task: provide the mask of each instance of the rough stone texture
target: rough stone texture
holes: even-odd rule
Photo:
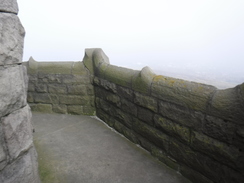
[[[27,151],[28,151],[33,144],[33,137],[32,135],[33,131],[33,127],[30,120],[31,118],[31,112],[29,106],[27,106],[23,108],[14,112],[7,116],[3,118],[2,122],[3,124],[4,138],[6,141],[6,145],[9,152],[9,155],[10,161],[17,158],[18,157],[23,153]]]
[[[1,31],[0,38],[0,66],[3,65],[7,65],[19,63],[22,61],[23,47],[24,38],[25,32],[19,19],[16,15],[8,13],[0,13],[0,33]]]
[[[0,105],[0,183],[40,183],[38,172],[37,155],[33,143],[33,127],[31,121],[31,113],[26,101],[27,97],[28,79],[26,69],[22,64],[23,44],[25,31],[24,30],[17,15],[18,9],[16,0],[0,0],[0,87],[0,96],[1,100]]]
[[[138,91],[142,93],[150,93],[150,90],[153,79],[156,75],[157,74],[154,74],[152,70],[148,67],[144,67],[140,72],[140,73],[137,74],[139,75],[135,75],[132,82],[132,89],[136,91]]]
[[[34,147],[30,148],[32,149],[29,149],[28,153],[23,154],[22,156],[15,161],[5,167],[5,169],[1,172],[0,177],[0,182],[5,183],[40,183],[39,175],[37,169],[38,164],[37,163],[37,155],[36,151]]]
[[[96,108],[96,115],[110,126],[133,142],[138,144],[147,150],[154,156],[170,167],[176,170],[194,182],[209,183],[217,182],[236,183],[244,181],[244,128],[243,124],[244,118],[244,84],[225,90],[218,90],[212,86],[182,80],[163,76],[157,76],[147,67],[137,71],[110,65],[107,56],[99,49],[88,49],[82,62],[61,63],[53,64],[35,62],[33,58],[26,64],[30,79],[28,94],[28,100],[32,109],[37,111],[78,114],[94,114]],[[4,165],[5,153],[0,158],[0,166]],[[0,150],[4,151],[5,147],[0,145]]]
[[[172,103],[188,108],[199,111],[201,111],[205,112],[209,101],[216,89],[215,87],[197,83],[187,81],[168,77],[160,76],[158,76],[154,78],[152,86],[152,95],[164,101]]]
[[[13,65],[15,66],[3,67],[0,66],[0,96],[4,97],[1,97],[0,108],[0,116],[4,116],[11,113],[16,110],[26,105],[26,91],[24,79],[24,75],[23,70],[21,65]]]
[[[212,86],[182,80],[163,76],[155,76],[147,67],[140,71],[133,71],[133,70],[110,65],[106,62],[102,64],[102,60],[95,63],[94,57],[99,58],[98,54],[102,50],[96,51],[89,50],[89,54],[85,56],[86,63],[94,74],[95,103],[97,116],[133,142],[138,144],[150,152],[154,156],[167,165],[176,170],[194,182],[208,183],[219,182],[234,183],[239,182],[243,182],[244,178],[244,128],[243,124],[244,118],[244,84],[238,86],[227,90],[218,90]]]
[[[0,12],[5,12],[17,14],[18,12],[18,7],[17,0],[0,0]]]
[[[32,110],[35,111],[53,113],[61,113],[93,115],[95,113],[94,102],[94,91],[93,86],[91,83],[91,77],[89,70],[85,66],[83,62],[37,62],[31,57],[28,62],[24,63],[27,68],[29,79],[28,98],[28,102]]]

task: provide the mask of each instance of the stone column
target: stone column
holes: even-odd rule
[[[40,183],[38,172],[37,155],[33,143],[33,128],[31,122],[31,112],[26,100],[27,96],[27,75],[26,70],[22,64],[23,47],[25,31],[17,15],[18,11],[17,0],[0,0],[0,183]]]

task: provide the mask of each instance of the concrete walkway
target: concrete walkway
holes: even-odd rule
[[[86,116],[82,116],[54,114],[47,114],[33,113],[33,121],[35,129],[34,138],[35,145],[38,153],[40,175],[43,183],[188,183],[190,182],[173,170],[167,167],[152,157],[149,153],[132,143],[109,128],[100,121],[93,117]]]

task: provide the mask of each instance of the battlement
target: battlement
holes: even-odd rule
[[[29,78],[28,91],[28,102],[33,111],[37,111],[53,113],[62,113],[96,115],[110,126],[135,143],[140,145],[165,164],[179,172],[194,182],[241,182],[244,178],[244,160],[243,155],[244,143],[244,84],[224,90],[220,90],[212,86],[154,74],[148,66],[139,71],[111,65],[108,58],[101,49],[86,49],[84,58],[82,62],[35,62],[32,57],[26,64]]]

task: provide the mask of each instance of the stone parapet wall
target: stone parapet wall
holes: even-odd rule
[[[101,49],[86,49],[83,62],[37,62],[31,59],[26,64],[29,76],[28,101],[34,111],[79,114],[95,114],[113,128],[133,142],[140,145],[165,164],[179,172],[193,182],[206,183],[243,183],[244,177],[244,84],[228,89],[220,90],[213,86],[197,83],[169,77],[155,75],[148,66],[139,71],[110,65],[108,58]]]
[[[0,79],[0,100],[1,98],[0,107],[0,183],[39,183],[40,181],[38,171],[37,155],[33,143],[33,127],[31,121],[31,112],[26,100],[27,96],[27,75],[25,67],[22,64],[22,59],[23,47],[25,31],[17,15],[18,11],[18,8],[16,0],[0,0]]]
[[[96,115],[110,126],[115,129],[133,142],[141,146],[167,165],[176,170],[194,182],[209,183],[242,183],[244,178],[244,84],[225,90],[219,90],[212,86],[187,81],[163,76],[157,76],[147,66],[140,71],[118,67],[110,64],[107,56],[103,53],[101,49],[87,49],[83,61],[86,67],[89,68],[94,77]]]
[[[88,69],[84,66],[83,62],[36,62],[32,57],[28,62],[24,63],[27,68],[29,78],[28,91],[28,95],[27,99],[30,106],[33,111],[45,112],[49,113],[76,114],[95,115],[94,96],[94,91],[93,86],[91,83],[92,79]]]

